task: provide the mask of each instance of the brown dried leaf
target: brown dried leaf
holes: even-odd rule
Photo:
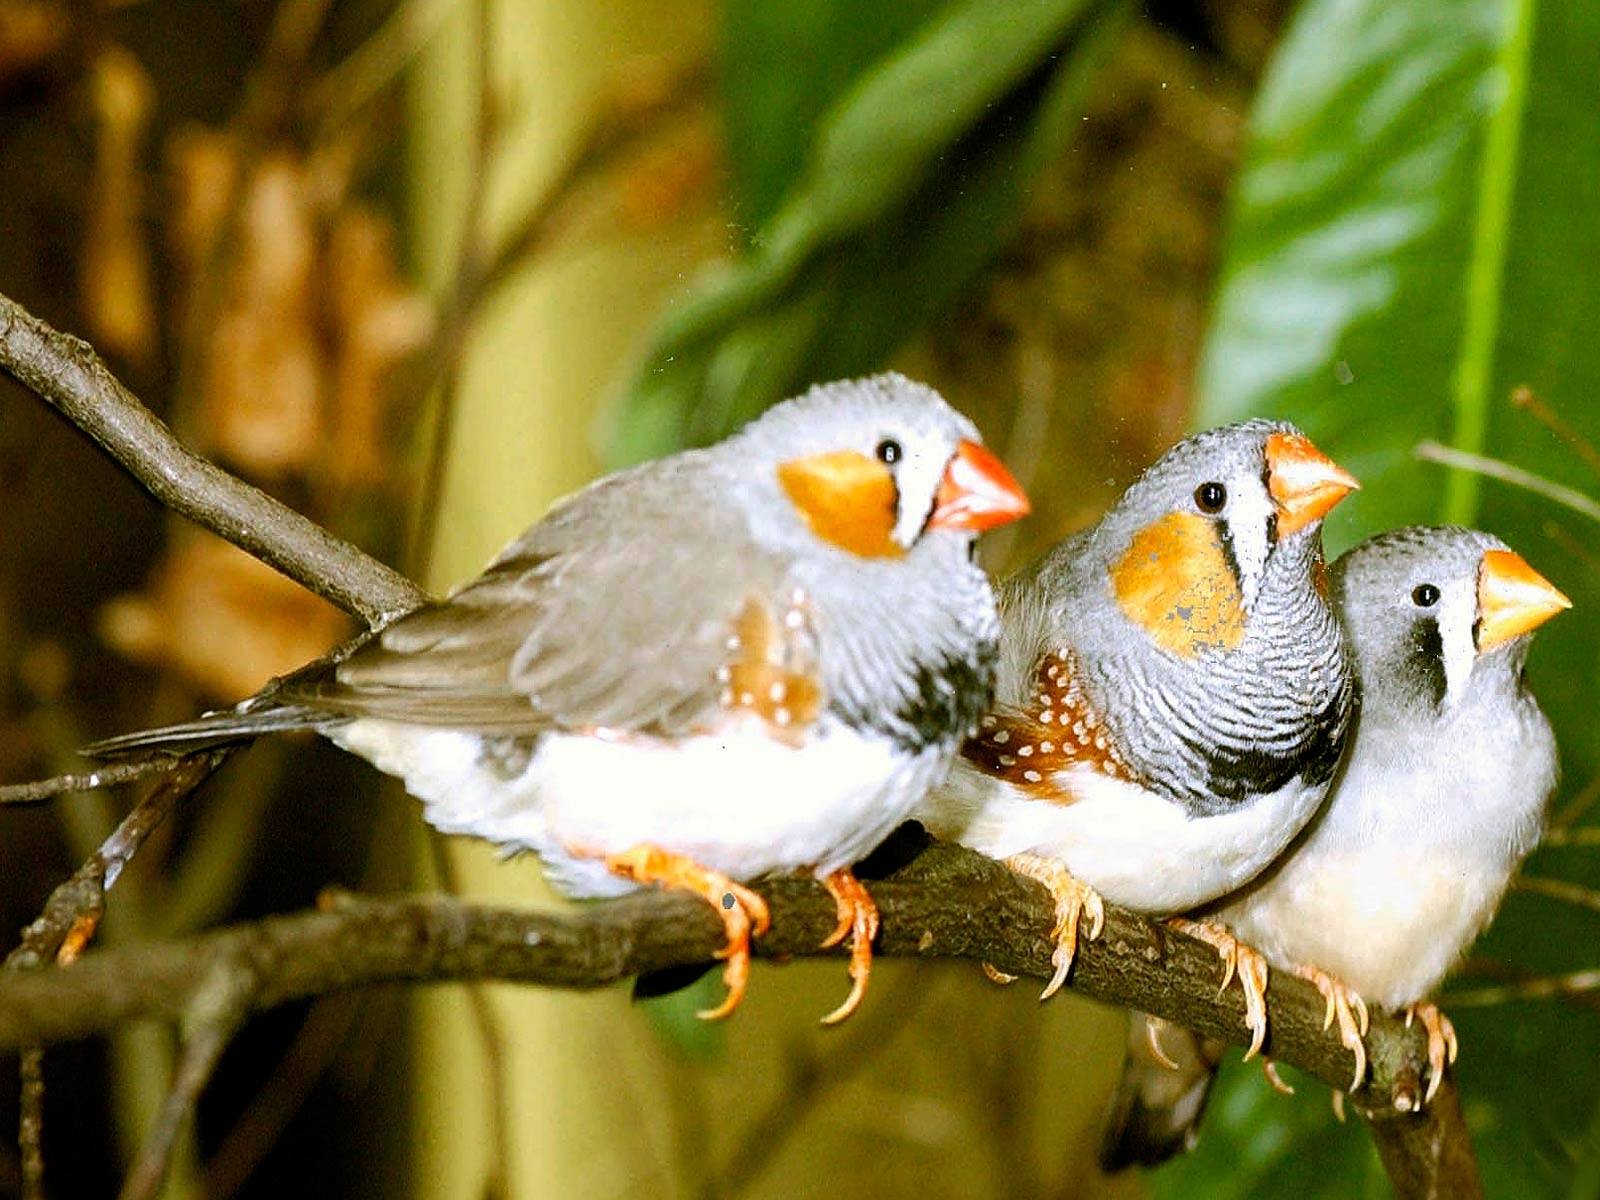
[[[189,532],[175,539],[144,591],[115,598],[100,611],[100,635],[112,648],[134,660],[174,671],[212,699],[229,703],[252,693],[270,678],[293,669],[324,652],[349,633],[349,619],[337,609],[234,546],[206,533]]]
[[[96,147],[84,241],[79,262],[79,287],[84,317],[98,345],[144,369],[152,366],[159,341],[149,251],[140,223],[142,152],[155,97],[154,87],[137,58],[118,46],[107,46],[97,57],[90,71],[90,93],[94,110]]]
[[[426,298],[403,282],[396,264],[393,227],[386,217],[361,205],[349,205],[335,217],[329,237],[323,273],[327,281],[327,300],[334,344],[329,410],[330,436],[326,438],[325,474],[338,485],[371,484],[386,476],[381,434],[388,406],[384,387],[394,364],[422,347],[434,328],[434,310]]]
[[[0,85],[41,66],[65,44],[71,21],[64,5],[50,0],[0,0]]]
[[[207,449],[249,474],[271,477],[306,468],[318,456],[320,431],[319,408],[323,366],[318,334],[315,277],[317,247],[315,214],[305,191],[305,175],[298,161],[285,152],[265,155],[250,181],[240,217],[238,244],[228,284],[228,297],[213,329],[206,354],[207,384],[201,395],[201,425]]]
[[[234,135],[199,125],[188,125],[173,133],[166,146],[167,188],[171,201],[166,217],[167,247],[176,268],[175,304],[177,309],[175,327],[182,329],[191,300],[190,289],[213,252],[234,199],[239,169],[239,149]]]

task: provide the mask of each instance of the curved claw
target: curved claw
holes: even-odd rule
[[[1317,968],[1296,968],[1295,973],[1314,985],[1325,1000],[1324,1030],[1329,1028],[1337,1019],[1341,1044],[1352,1053],[1355,1063],[1350,1091],[1358,1091],[1366,1075],[1367,1059],[1363,1038],[1368,1028],[1368,1012],[1364,1000],[1353,989]]]
[[[1295,1094],[1294,1088],[1282,1079],[1278,1071],[1276,1062],[1270,1057],[1265,1056],[1261,1059],[1263,1072],[1269,1083],[1278,1094],[1286,1096],[1291,1096]]]
[[[827,948],[838,945],[847,933],[852,934],[849,974],[852,981],[852,989],[844,1002],[821,1020],[824,1025],[832,1025],[842,1021],[854,1012],[865,993],[872,963],[872,945],[880,929],[880,915],[875,903],[865,888],[847,867],[823,877],[821,881],[835,899],[839,923],[821,946]]]
[[[770,928],[770,914],[763,897],[725,875],[697,863],[687,857],[654,845],[643,844],[604,858],[610,872],[639,883],[654,883],[691,892],[708,902],[723,922],[726,941],[715,957],[726,961],[723,976],[728,992],[721,1005],[696,1013],[701,1019],[716,1020],[730,1015],[740,1004],[749,979],[751,937],[764,935]]]
[[[997,985],[1004,986],[1015,982],[1018,976],[1002,971],[986,960],[980,963],[981,968],[988,979]]]
[[[1159,1017],[1145,1015],[1145,1039],[1152,1059],[1168,1070],[1177,1071],[1181,1069],[1179,1064],[1166,1053],[1161,1041],[1161,1031],[1169,1026],[1169,1022]]]
[[[1456,1061],[1459,1045],[1452,1023],[1432,1002],[1422,1001],[1410,1006],[1406,1011],[1406,1021],[1408,1028],[1414,1016],[1420,1020],[1428,1036],[1428,1051],[1429,1077],[1423,1100],[1424,1104],[1431,1103],[1442,1083],[1446,1067]]]
[[[1038,855],[1025,853],[1011,856],[1004,860],[1007,866],[1017,873],[1040,883],[1047,889],[1055,903],[1056,921],[1051,932],[1056,946],[1051,956],[1055,971],[1041,994],[1040,1000],[1049,999],[1064,985],[1075,957],[1082,918],[1087,914],[1088,922],[1083,931],[1086,941],[1097,939],[1104,928],[1105,913],[1103,900],[1096,891],[1073,876],[1058,861]]]
[[[1268,1027],[1266,992],[1269,976],[1269,969],[1266,959],[1252,947],[1240,941],[1220,925],[1174,917],[1166,922],[1169,926],[1206,943],[1215,949],[1223,965],[1223,976],[1217,995],[1221,998],[1232,980],[1237,976],[1245,1007],[1245,1024],[1251,1035],[1250,1044],[1243,1061],[1248,1061],[1260,1053],[1264,1045]]]

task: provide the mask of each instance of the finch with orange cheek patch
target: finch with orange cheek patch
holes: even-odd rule
[[[1238,888],[1276,857],[1318,809],[1344,749],[1354,693],[1346,645],[1324,595],[1321,519],[1357,483],[1289,424],[1253,421],[1200,434],[1177,445],[1147,470],[1095,527],[1064,542],[1001,588],[1002,649],[997,699],[946,785],[935,790],[917,814],[932,833],[998,858],[1049,888],[1057,904],[1055,972],[1046,997],[1066,980],[1084,917],[1092,938],[1103,920],[1102,898],[1151,914],[1181,913]],[[1232,971],[1254,961],[1220,931],[1203,929]],[[1241,972],[1251,1027],[1265,1020],[1257,981],[1248,969]]]
[[[892,831],[949,764],[991,699],[998,629],[991,584],[971,559],[976,534],[1025,514],[1027,499],[968,422],[930,389],[894,374],[820,386],[772,409],[728,440],[610,475],[567,499],[449,598],[396,620],[341,662],[312,664],[231,712],[90,747],[92,755],[183,751],[289,729],[313,729],[404,781],[434,827],[538,854],[556,885],[575,897],[608,896],[652,882],[701,895],[724,921],[727,999],[706,1017],[732,1012],[746,986],[751,941],[769,922],[763,900],[738,882],[772,871],[808,870],[830,889],[839,915],[829,946],[850,937],[852,992],[829,1021],[853,1011],[867,984],[879,912],[850,869]]]

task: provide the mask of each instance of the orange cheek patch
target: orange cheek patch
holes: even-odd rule
[[[962,755],[976,767],[1038,798],[1058,804],[1071,804],[1076,797],[1057,781],[1057,773],[1085,764],[1106,777],[1132,781],[1135,774],[1122,758],[1111,732],[1091,709],[1075,680],[1071,655],[1063,649],[1045,658],[1036,671],[1036,694],[1023,709],[984,716],[979,733],[964,745]]]
[[[1191,513],[1172,513],[1149,526],[1133,539],[1128,549],[1110,571],[1116,597],[1124,615],[1149,634],[1159,646],[1183,658],[1191,658],[1203,650],[1230,650],[1238,646],[1245,633],[1245,618],[1239,584],[1228,564],[1214,523]]]
[[[814,672],[815,664],[809,646],[813,634],[802,600],[791,606],[781,624],[762,600],[752,597],[741,611],[729,641],[731,659],[717,671],[722,708],[758,715],[778,738],[798,744],[802,732],[819,716],[823,694]]]
[[[777,469],[784,490],[817,536],[859,557],[899,557],[905,552],[892,538],[898,497],[895,480],[885,465],[856,451],[840,451],[788,461]]]

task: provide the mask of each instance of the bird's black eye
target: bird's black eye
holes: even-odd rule
[[[1196,505],[1202,512],[1214,514],[1221,511],[1227,500],[1227,489],[1221,482],[1210,481],[1202,484],[1195,490],[1194,497]]]
[[[878,443],[875,449],[875,455],[879,460],[887,465],[894,465],[902,459],[904,453],[901,444],[893,439],[886,438]]]
[[[1435,605],[1441,597],[1438,587],[1430,583],[1424,583],[1419,585],[1412,591],[1411,596],[1413,603],[1420,608],[1429,608]]]

